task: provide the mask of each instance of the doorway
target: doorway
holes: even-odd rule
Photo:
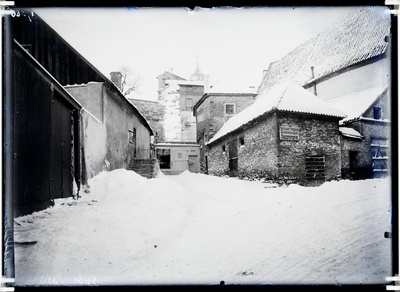
[[[237,176],[238,174],[238,152],[237,141],[235,138],[234,140],[229,143],[228,142],[229,160],[229,176]]]

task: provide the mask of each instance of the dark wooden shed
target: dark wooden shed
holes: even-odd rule
[[[3,156],[4,186],[6,217],[11,218],[40,210],[52,205],[55,199],[74,196],[81,183],[80,118],[81,105],[63,88],[66,84],[103,80],[101,75],[50,27],[29,9],[20,9],[18,16],[7,15],[3,17],[4,51],[3,73],[4,77],[3,116],[4,126],[3,136],[5,147]]]
[[[79,129],[79,111],[81,107],[50,74],[26,52],[18,42],[14,40],[13,59],[14,88],[12,105],[13,119],[7,119],[7,122],[12,122],[14,133],[13,137],[14,145],[13,157],[14,179],[15,216],[28,213],[51,205],[54,199],[73,196],[73,183],[80,184]]]

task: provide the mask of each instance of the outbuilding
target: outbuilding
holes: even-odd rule
[[[185,171],[189,171],[197,174],[200,170],[200,155],[199,151],[200,147],[198,144],[188,143],[168,143],[159,143],[154,146],[156,147],[157,159],[159,160],[160,168],[161,172],[167,175],[174,175],[179,174]]]
[[[206,160],[209,175],[228,175],[252,179],[256,178],[281,183],[297,183],[307,185],[316,185],[329,180],[339,179],[341,175],[339,120],[347,117],[344,113],[323,101],[299,85],[290,82],[286,82],[275,86],[258,97],[254,103],[228,120],[207,144]]]

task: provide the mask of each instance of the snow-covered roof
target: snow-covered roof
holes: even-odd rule
[[[264,73],[263,79],[258,89],[259,94],[266,88],[268,88],[280,82],[291,81],[303,86],[309,83],[313,80],[327,76],[339,70],[384,53],[388,45],[384,38],[390,34],[390,26],[391,22],[390,18],[389,7],[370,7],[369,6],[356,8],[335,22],[329,27],[315,37],[297,47],[291,52],[278,61],[271,63],[269,67]],[[310,67],[314,67],[314,79]]]
[[[340,97],[327,101],[328,104],[340,110],[345,113],[347,117],[340,122],[350,121],[361,117],[365,112],[375,101],[378,97],[382,95],[387,88],[387,85],[382,85],[353,93]]]
[[[339,131],[341,132],[343,136],[354,138],[361,139],[362,137],[362,136],[359,132],[352,128],[348,127],[339,127]]]
[[[344,113],[330,105],[302,87],[292,82],[285,82],[272,87],[269,91],[259,95],[257,100],[251,105],[228,120],[213,137],[207,144],[210,144],[222,137],[238,129],[262,115],[277,110],[277,111],[290,112],[304,114],[310,114],[343,118],[347,116]]]

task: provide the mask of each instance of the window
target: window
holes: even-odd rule
[[[129,132],[129,143],[134,144],[136,143],[136,130],[134,127],[133,130],[128,130]]]
[[[182,152],[178,152],[177,155],[177,159],[182,159],[182,156],[183,158]]]
[[[231,103],[226,103],[224,106],[225,115],[234,115],[235,113],[235,104]]]
[[[129,132],[129,143],[133,144],[134,153],[134,157],[136,157],[136,128],[133,128],[133,130],[128,130]]]
[[[225,145],[222,145],[222,151],[225,152],[226,148],[225,150]]]
[[[242,146],[244,146],[244,137],[240,137],[239,140],[239,144],[240,148]]]
[[[381,119],[382,117],[382,111],[380,107],[373,107],[373,111],[374,119]]]
[[[186,98],[186,110],[193,110],[193,99],[190,98]]]
[[[309,180],[325,180],[325,157],[323,156],[306,156],[305,173],[306,179]]]

